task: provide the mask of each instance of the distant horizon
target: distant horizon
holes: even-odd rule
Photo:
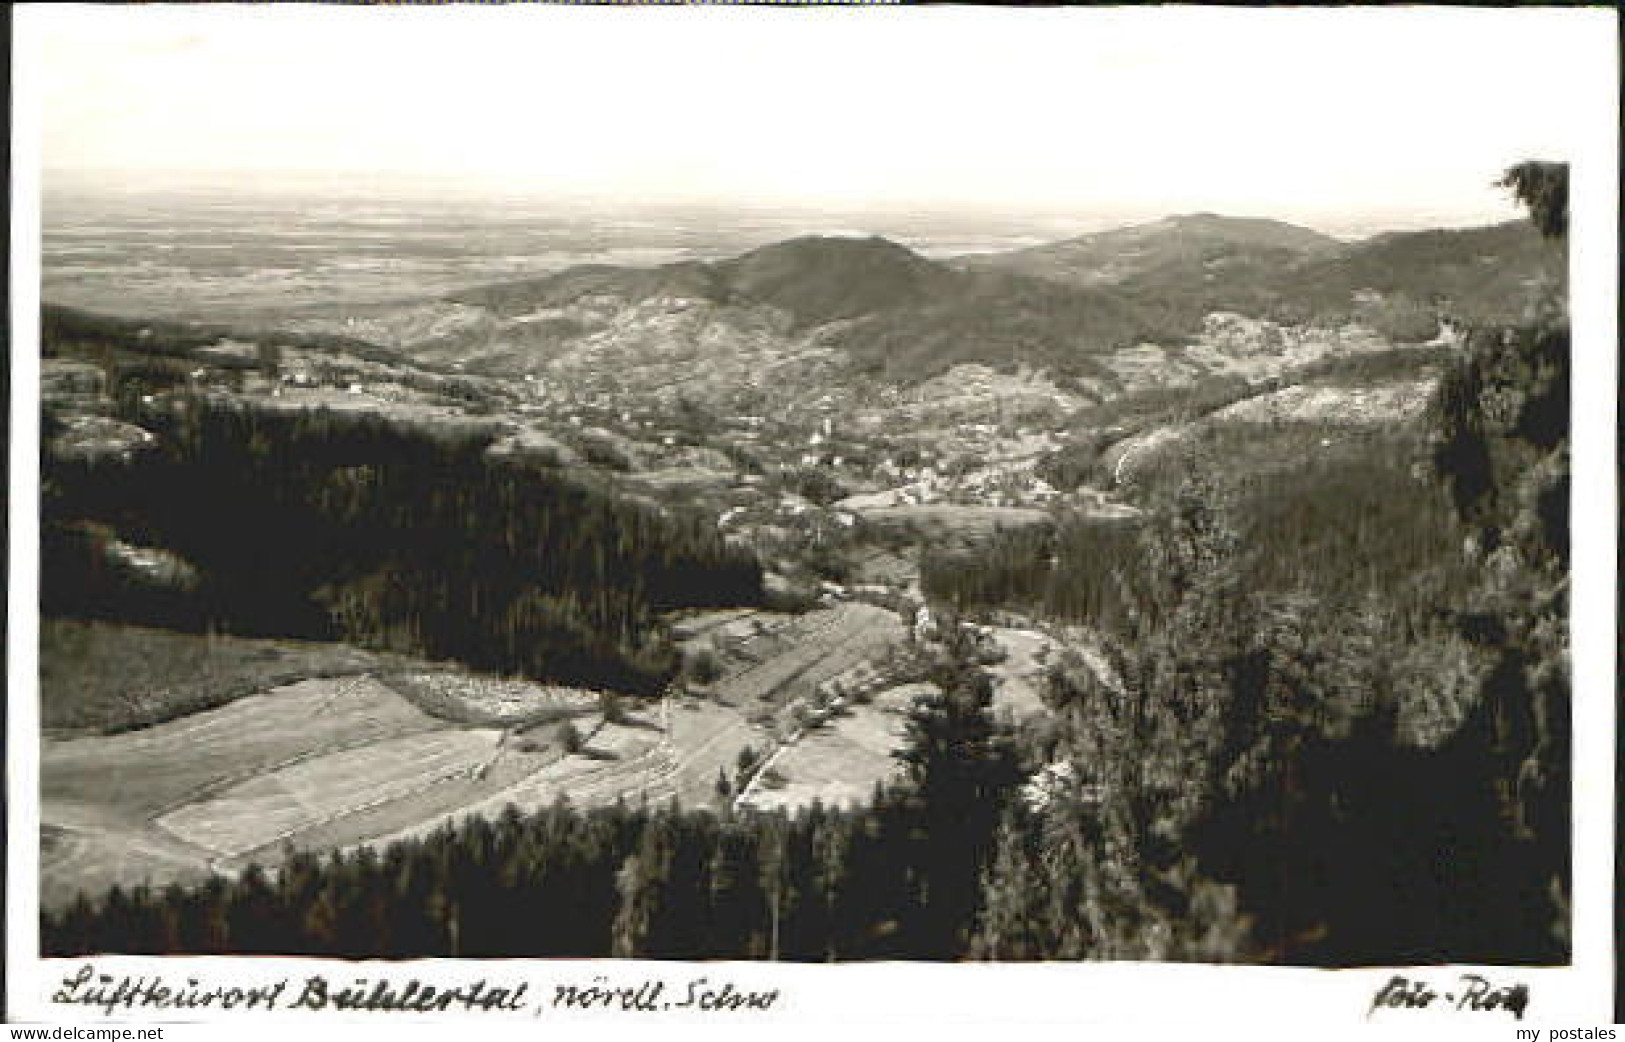
[[[1301,227],[1350,243],[1388,233],[1485,227],[1521,220],[1526,216],[1508,194],[1500,207],[1454,212],[1396,206],[1384,210],[1311,213],[1219,210],[1173,202],[1161,209],[1094,203],[1011,206],[1007,201],[963,202],[924,199],[907,204],[889,200],[795,199],[696,196],[644,197],[566,191],[548,187],[473,181],[444,175],[415,174],[382,176],[370,171],[175,171],[72,168],[42,170],[41,191],[45,206],[73,199],[153,198],[203,196],[216,200],[303,202],[315,195],[325,201],[386,204],[434,203],[438,209],[481,208],[510,204],[558,208],[560,213],[617,210],[650,215],[699,211],[791,219],[827,215],[834,224],[805,233],[837,236],[887,233],[838,226],[841,218],[868,217],[961,221],[991,228],[1007,222],[1013,230],[1030,230],[1031,225],[1045,225],[1053,241],[1143,225],[1171,218],[1209,215],[1238,220],[1267,220]]]
[[[19,9],[15,52],[38,150],[17,159],[47,173],[45,190],[101,177],[213,184],[297,180],[361,193],[418,189],[467,198],[530,197],[617,208],[714,207],[773,212],[933,212],[967,219],[1077,217],[1074,234],[1181,213],[1260,214],[1346,238],[1387,230],[1484,225],[1517,216],[1495,177],[1523,159],[1570,160],[1585,145],[1575,100],[1597,89],[1578,53],[1597,44],[1596,20],[1555,9],[821,9],[785,11],[719,7],[608,9],[562,5],[367,7],[64,7]]]

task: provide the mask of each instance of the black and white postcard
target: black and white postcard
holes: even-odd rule
[[[625,1032],[859,1024],[1183,1024],[1223,1034],[1363,1030],[1516,1039],[1598,1038],[1613,1015],[1617,19],[1611,9],[209,5],[23,5],[14,15],[6,1016],[20,1024],[389,1033],[406,1024],[520,1036],[597,1025]]]

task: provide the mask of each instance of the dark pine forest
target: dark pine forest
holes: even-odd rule
[[[246,635],[345,640],[386,650],[456,660],[490,671],[650,694],[658,691],[677,664],[656,620],[657,613],[685,606],[754,604],[761,598],[761,571],[753,556],[730,547],[703,520],[669,515],[544,470],[496,464],[484,457],[490,433],[422,430],[381,417],[324,411],[276,412],[198,396],[172,411],[140,417],[158,436],[158,448],[127,463],[52,461],[44,485],[43,561],[47,612]],[[191,566],[186,588],[142,584],[107,567],[106,546],[112,538],[170,552]]]

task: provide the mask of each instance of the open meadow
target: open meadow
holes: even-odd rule
[[[615,702],[608,719],[599,693],[557,685],[483,676],[336,647],[237,641],[100,627],[58,638],[174,656],[163,686],[147,682],[157,665],[125,679],[146,689],[184,690],[187,705],[217,702],[200,684],[211,672],[181,683],[185,668],[215,667],[228,653],[250,663],[313,662],[331,671],[349,665],[347,675],[311,677],[233,696],[227,702],[147,726],[43,738],[41,758],[42,896],[48,908],[117,884],[196,882],[216,873],[235,875],[252,863],[273,868],[291,851],[319,853],[421,837],[471,815],[495,819],[511,806],[529,813],[565,799],[578,806],[678,799],[685,807],[717,804],[717,777],[734,770],[744,748],[766,756],[794,729],[789,710],[808,701],[820,684],[877,658],[903,637],[894,613],[865,604],[844,604],[798,616],[758,612],[716,613],[689,621],[697,642],[722,649],[720,675],[702,692]],[[820,767],[830,786],[866,792],[883,772],[894,737],[870,735],[861,755]],[[80,699],[83,718],[106,719],[123,701],[109,678],[101,704]]]

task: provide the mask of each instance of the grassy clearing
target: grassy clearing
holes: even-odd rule
[[[1284,423],[1316,423],[1335,428],[1356,426],[1391,427],[1406,424],[1418,419],[1425,409],[1435,381],[1432,377],[1353,386],[1336,386],[1328,384],[1300,385],[1245,400],[1214,413],[1213,422]]]
[[[43,909],[65,908],[80,892],[97,896],[115,884],[127,887],[144,882],[161,885],[173,882],[194,886],[211,875],[202,853],[190,851],[178,842],[168,845],[136,831],[42,825],[42,833],[53,837],[40,854],[40,899]]]
[[[903,744],[904,716],[871,706],[860,706],[835,716],[829,723],[814,729],[778,754],[742,802],[758,809],[784,808],[788,809],[820,802],[827,806],[857,804],[870,799],[875,783],[891,777],[899,768],[891,753]],[[767,776],[776,772],[783,784],[770,784]]]
[[[47,738],[42,749],[42,819],[50,832],[40,885],[49,905],[59,906],[80,889],[96,892],[112,884],[202,879],[212,865],[279,864],[288,849],[318,852],[420,837],[466,816],[498,817],[510,803],[531,812],[565,798],[579,806],[678,798],[686,807],[713,803],[718,774],[733,767],[744,745],[767,748],[772,739],[748,721],[750,711],[776,715],[789,703],[902,638],[902,627],[894,614],[865,604],[846,604],[804,616],[731,618],[736,631],[711,698],[675,699],[670,707],[628,706],[616,721],[599,721],[602,708],[590,693],[441,671],[421,661],[366,659],[376,670],[353,672],[360,663],[349,659],[350,675],[288,683],[134,731]],[[873,779],[891,767],[884,734],[850,735],[851,718],[837,719],[845,750],[814,759],[805,780],[823,773],[822,798],[867,798]],[[294,662],[283,642],[222,640],[214,645],[239,655],[186,660],[170,671],[196,684],[237,682],[246,688],[266,682],[266,670],[233,679],[226,667]],[[97,625],[77,628],[153,655],[173,634]],[[81,670],[113,688],[103,657]],[[193,637],[175,644],[196,654],[210,649],[207,640]],[[576,748],[565,749],[564,728],[577,730]],[[494,718],[485,727],[468,727],[471,716]],[[713,631],[704,626],[696,641],[709,647]],[[520,732],[539,713],[553,718]],[[899,718],[866,708],[878,721]]]
[[[551,745],[524,752],[508,744],[488,761],[489,769],[441,777],[431,784],[381,799],[321,820],[227,859],[226,864],[239,869],[251,863],[276,864],[290,850],[320,854],[334,849],[375,842],[374,837],[390,836],[432,822],[455,820],[470,807],[488,800],[562,758],[562,750]]]
[[[539,767],[527,763],[517,779],[492,778],[501,787],[474,792],[463,779],[452,780],[441,787],[414,794],[392,808],[380,807],[376,818],[369,814],[369,827],[349,829],[351,845],[381,848],[398,841],[421,839],[442,828],[473,816],[494,820],[511,804],[523,813],[534,813],[564,798],[579,806],[606,804],[623,798],[635,801],[648,781],[668,765],[659,754],[659,732],[640,720],[631,725],[606,724],[596,730],[582,753],[542,761]],[[379,827],[386,822],[400,826],[391,832]],[[344,837],[334,835],[325,838],[341,843]],[[455,797],[469,794],[477,798],[460,800]]]
[[[994,681],[993,709],[996,714],[1008,713],[1013,719],[1020,720],[1042,713],[1045,709],[1042,694],[1045,665],[1051,652],[1051,641],[1039,632],[994,627],[992,637],[1006,656],[1002,661],[989,666],[987,671]]]
[[[811,697],[819,683],[832,678],[901,641],[905,633],[896,614],[868,604],[844,603],[832,609],[808,613],[762,637],[753,638],[725,654],[727,674],[713,686],[717,701],[745,709],[755,707],[778,709],[798,698]]]
[[[1296,371],[1290,375],[1293,382],[1340,382],[1356,384],[1390,380],[1436,376],[1445,364],[1458,353],[1458,349],[1448,346],[1425,346],[1421,347],[1398,347],[1384,350],[1330,357]]]
[[[49,820],[51,807],[58,801],[101,806],[125,823],[207,797],[241,781],[295,762],[346,748],[446,727],[368,677],[348,680],[309,680],[241,699],[232,704],[134,732],[46,741],[41,750],[41,811]]]
[[[387,685],[431,716],[457,723],[484,726],[512,726],[527,730],[548,724],[589,715],[599,707],[599,695],[582,689],[541,684],[523,680],[505,680],[452,672],[428,673],[391,673],[383,679]]]
[[[471,776],[492,758],[498,737],[493,731],[451,730],[405,736],[313,758],[251,778],[207,800],[187,804],[158,819],[159,826],[191,843],[227,855],[259,848],[332,819],[432,788],[438,782],[458,775]]]
[[[368,677],[306,680],[134,732],[44,740],[40,764],[42,832],[50,839],[41,857],[40,894],[47,906],[57,907],[82,891],[95,894],[117,884],[193,882],[206,878],[214,852],[153,825],[151,820],[186,806],[208,802],[235,788],[298,763],[312,762],[337,751],[446,728]]]
[[[189,634],[110,623],[47,618],[41,620],[39,669],[41,729],[48,735],[111,734],[143,728],[223,705],[252,694],[305,679],[351,675],[378,670],[395,659],[346,645]]]

